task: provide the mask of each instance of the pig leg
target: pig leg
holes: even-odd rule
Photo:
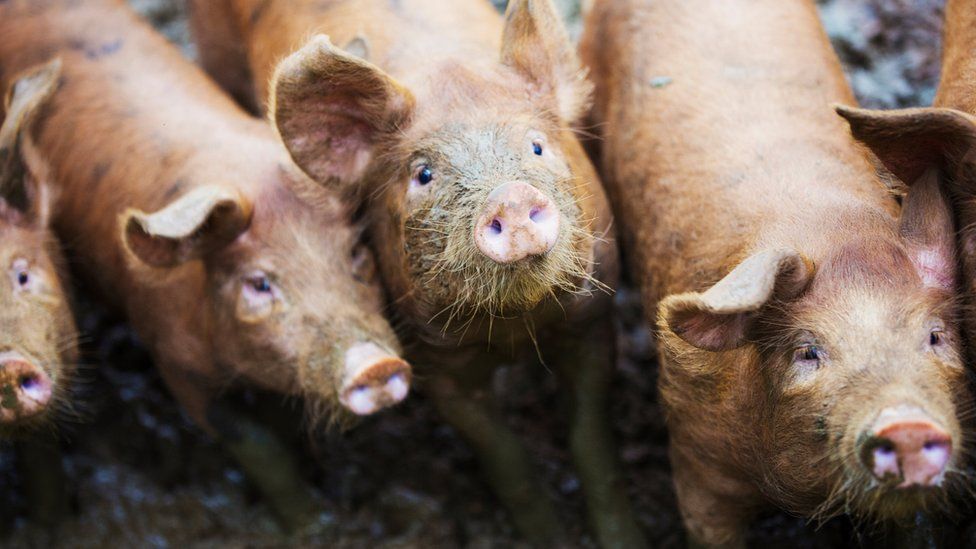
[[[519,531],[529,542],[541,547],[551,547],[564,541],[564,533],[546,491],[536,480],[536,475],[520,440],[507,426],[491,404],[486,390],[493,365],[484,361],[479,364],[471,363],[465,366],[465,379],[442,373],[430,380],[428,392],[439,412],[473,447],[488,481],[496,495],[508,509]]]
[[[160,371],[164,380],[187,414],[222,445],[240,465],[248,478],[269,502],[284,528],[289,531],[298,531],[310,525],[317,515],[317,507],[312,491],[301,478],[295,458],[278,439],[266,428],[231,412],[224,407],[216,403],[214,385],[201,380],[200,376],[188,373],[183,369],[166,368],[161,366]]]
[[[647,542],[635,519],[620,471],[614,443],[606,414],[607,398],[614,360],[614,333],[609,313],[602,318],[587,322],[585,332],[562,331],[547,340],[545,359],[555,361],[552,365],[558,369],[570,407],[570,449],[585,494],[590,525],[602,547],[648,547]]]
[[[52,527],[68,514],[69,510],[66,486],[66,479],[63,468],[60,448],[56,437],[40,435],[27,438],[18,442],[16,446],[19,468],[23,475],[30,519],[41,526]]]
[[[710,468],[698,466],[693,461],[681,458],[674,448],[679,445],[672,436],[672,468],[679,508],[685,525],[690,548],[744,548],[746,529],[753,508],[751,504],[753,489],[747,485],[726,477]]]

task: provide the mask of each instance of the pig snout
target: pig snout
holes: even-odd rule
[[[340,403],[356,415],[367,415],[400,402],[408,393],[411,375],[410,366],[403,360],[373,343],[358,343],[349,348],[345,357],[345,373],[340,394]]]
[[[899,488],[914,486],[936,486],[941,483],[952,452],[952,437],[924,412],[915,407],[896,407],[883,410],[872,428],[867,432],[861,454],[862,461],[875,477],[881,480],[900,480]]]
[[[8,423],[35,415],[45,410],[50,402],[52,395],[52,382],[50,378],[42,369],[20,356],[8,354],[0,358],[0,423]]]
[[[552,200],[532,185],[520,182],[509,182],[495,189],[489,194],[475,225],[474,238],[478,249],[486,256],[497,263],[503,264],[512,263],[528,257],[542,255],[550,251],[555,244],[559,233],[560,213]]]

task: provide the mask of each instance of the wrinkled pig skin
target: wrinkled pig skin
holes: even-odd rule
[[[190,2],[191,24],[207,71],[242,103],[270,115],[297,162],[314,177],[362,200],[382,278],[396,305],[412,362],[425,368],[426,388],[445,417],[474,445],[495,489],[528,539],[547,545],[562,532],[512,435],[500,422],[486,396],[491,369],[509,354],[538,355],[568,382],[567,395],[575,408],[571,440],[597,538],[607,546],[644,544],[624,497],[602,411],[611,362],[608,289],[616,282],[617,260],[607,199],[572,127],[587,108],[590,88],[555,10],[549,0],[512,1],[503,20],[485,0],[448,0],[299,2],[203,1]]]
[[[226,441],[251,432],[234,428],[210,408],[220,392],[240,379],[283,394],[303,396],[312,425],[369,413],[404,398],[410,379],[410,367],[398,356],[399,344],[383,313],[383,297],[370,252],[361,244],[347,207],[334,192],[322,189],[294,164],[270,125],[243,112],[201,72],[119,1],[37,2],[24,0],[0,4],[0,80],[8,87],[25,68],[59,57],[62,67],[58,85],[29,142],[53,183],[52,225],[70,250],[76,270],[109,305],[125,314],[150,350],[165,381],[192,419]],[[247,472],[274,475],[268,467],[254,465]],[[240,452],[259,450],[259,446],[240,445]]]
[[[679,505],[692,544],[741,547],[748,523],[763,508],[774,505],[800,515],[822,519],[844,511],[869,519],[906,519],[921,509],[935,509],[959,483],[964,440],[958,411],[969,404],[954,305],[955,262],[952,219],[933,170],[912,183],[902,210],[830,105],[855,102],[810,1],[605,0],[594,3],[580,48],[596,85],[593,124],[603,138],[595,144],[635,281],[640,283],[645,311],[657,321],[661,367],[659,384],[670,433],[672,467]]]

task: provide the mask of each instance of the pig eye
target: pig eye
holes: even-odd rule
[[[14,262],[11,275],[16,289],[21,290],[28,290],[32,288],[33,276],[31,275],[27,261],[22,259]]]
[[[543,147],[541,141],[537,140],[535,140],[532,144],[534,154],[540,157],[543,153]]]
[[[271,293],[271,284],[269,279],[265,276],[259,276],[261,277],[252,278],[249,282],[253,290],[260,293]]]
[[[794,352],[794,362],[818,362],[822,359],[823,353],[819,346],[815,345],[804,345],[797,348]]]
[[[944,331],[939,329],[935,329],[930,332],[929,341],[930,346],[938,346],[944,343],[946,338]]]
[[[429,184],[433,179],[434,175],[432,169],[428,165],[424,164],[417,167],[414,173],[412,180],[421,186]]]

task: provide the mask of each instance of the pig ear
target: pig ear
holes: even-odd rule
[[[756,253],[745,260],[707,291],[699,293],[695,292],[669,296],[662,301],[659,309],[660,323],[687,342],[698,348],[710,351],[720,351],[733,349],[745,344],[750,330],[761,309],[773,299],[789,300],[799,295],[806,287],[815,272],[812,264],[796,252],[789,249],[772,249]]]
[[[960,111],[942,108],[923,108],[883,111],[836,107],[839,114],[849,122],[853,136],[866,145],[889,171],[910,188],[905,199],[900,222],[900,232],[906,242],[914,264],[925,286],[951,290],[956,279],[955,232],[949,195],[973,196],[973,151],[976,144],[976,119]]]
[[[883,111],[854,108],[839,105],[834,108],[849,124],[853,137],[869,148],[883,165],[906,185],[910,185],[931,168],[941,168],[947,173],[953,173],[966,158],[976,141],[976,118],[954,109],[938,108],[917,108]]]
[[[410,92],[376,66],[333,45],[327,36],[319,35],[311,39],[305,46],[282,61],[273,75],[270,111],[275,125],[296,163],[311,176],[322,183],[352,183],[361,178],[375,155],[377,144],[407,122],[413,110],[414,99]]]
[[[123,240],[128,250],[141,261],[151,266],[163,268],[176,266],[184,262],[201,258],[235,240],[249,225],[253,206],[237,192],[220,186],[203,186],[192,190],[160,210],[150,214],[134,209],[127,210],[121,217]]]
[[[544,94],[554,100],[560,116],[566,122],[573,123],[583,115],[589,104],[592,89],[562,22],[551,0],[511,0],[506,11],[501,54],[502,62],[520,72],[536,86],[539,93]]]
[[[0,197],[4,203],[3,212],[8,213],[19,212],[16,216],[21,219],[25,217],[32,223],[41,226],[46,226],[48,205],[46,199],[46,190],[43,183],[47,176],[47,170],[42,160],[29,152],[24,143],[33,122],[56,88],[60,74],[61,64],[60,59],[56,58],[46,64],[33,68],[14,82],[5,99],[6,116],[0,129]]]
[[[899,232],[905,240],[913,263],[924,285],[949,291],[953,290],[956,277],[955,231],[952,212],[940,179],[940,173],[937,168],[931,167],[912,183],[903,204]]]

